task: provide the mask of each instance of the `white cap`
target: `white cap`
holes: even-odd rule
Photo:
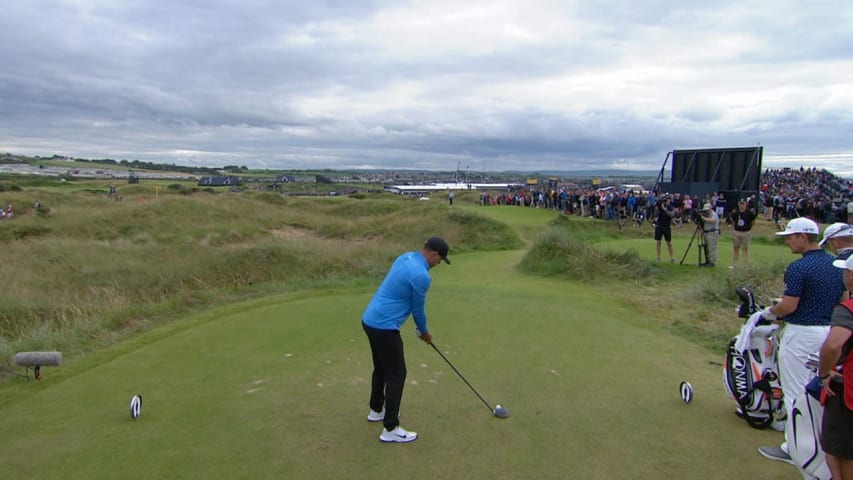
[[[853,235],[853,227],[845,223],[837,222],[839,223],[834,223],[826,228],[824,232],[823,239],[819,242],[819,246],[823,247],[826,242],[831,238],[848,237]]]
[[[820,230],[817,224],[812,220],[802,217],[801,217],[790,220],[787,224],[784,231],[775,233],[778,236],[786,236],[799,233],[818,235],[820,234]]]
[[[852,257],[845,260],[843,259],[838,259],[833,261],[833,266],[844,269],[853,270],[853,257]]]

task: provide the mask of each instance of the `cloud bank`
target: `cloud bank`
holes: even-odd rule
[[[671,149],[764,145],[764,167],[815,165],[853,176],[853,29],[853,7],[843,2],[747,1],[672,2],[509,0],[484,2],[428,1],[176,1],[37,0],[7,4],[0,19],[0,152],[139,160],[190,165],[246,165],[253,168],[390,168],[500,170],[658,169]]]

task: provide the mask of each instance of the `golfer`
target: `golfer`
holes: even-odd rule
[[[818,246],[819,228],[814,221],[803,217],[790,220],[784,230],[775,234],[783,237],[790,251],[803,256],[790,263],[784,273],[784,292],[779,303],[763,311],[762,317],[773,322],[779,317],[784,317],[785,325],[781,332],[781,338],[778,356],[779,376],[787,415],[791,419],[793,401],[812,377],[812,373],[805,365],[809,355],[819,351],[828,333],[833,310],[836,304],[846,298],[846,290],[839,269],[833,266],[833,257]],[[759,447],[759,452],[769,459],[792,463],[787,447],[787,441],[780,446]]]
[[[432,281],[428,271],[443,261],[450,265],[447,255],[449,251],[448,244],[441,237],[432,237],[427,240],[419,252],[408,252],[401,255],[395,260],[362,316],[363,328],[368,338],[372,354],[373,366],[368,422],[383,422],[384,428],[379,438],[383,442],[407,443],[416,440],[417,433],[406,430],[398,424],[399,410],[407,372],[400,329],[411,314],[414,320],[420,340],[431,343],[432,337],[428,329],[425,308],[426,296]]]
[[[853,480],[853,357],[850,353],[853,347],[853,300],[845,300],[833,312],[830,331],[820,351],[820,359],[819,374],[826,397],[822,422],[821,445],[826,455],[826,462],[834,480]],[[832,265],[843,269],[843,280],[847,290],[853,290],[853,258],[835,260]]]

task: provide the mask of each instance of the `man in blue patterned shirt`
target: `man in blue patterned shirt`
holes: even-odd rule
[[[773,321],[784,316],[785,325],[782,330],[778,357],[780,382],[783,392],[786,411],[790,416],[794,399],[803,391],[813,373],[804,366],[808,356],[819,351],[828,334],[833,308],[847,296],[842,274],[832,264],[834,257],[825,252],[818,243],[820,233],[818,225],[809,218],[794,218],[786,225],[785,230],[776,234],[783,237],[791,253],[803,255],[788,265],[784,275],[785,287],[781,302],[763,311],[761,317]],[[770,459],[793,463],[787,452],[787,441],[780,446],[760,447],[758,452]]]

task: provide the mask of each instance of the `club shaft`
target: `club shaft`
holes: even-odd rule
[[[492,412],[492,408],[489,404],[464,377],[441,351],[434,343],[430,343],[430,345],[444,360],[452,369],[463,381],[471,390],[487,407],[490,412]]]

